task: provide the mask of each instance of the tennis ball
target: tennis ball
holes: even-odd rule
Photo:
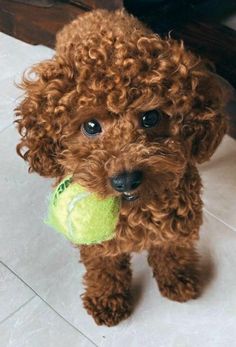
[[[72,183],[72,177],[67,177],[60,183],[51,195],[49,204],[48,217],[45,223],[49,225],[66,236],[69,240],[75,244],[92,244],[99,243],[111,239],[115,236],[115,229],[118,218],[120,204],[118,198],[99,199],[94,193],[87,192],[82,186],[77,183]]]

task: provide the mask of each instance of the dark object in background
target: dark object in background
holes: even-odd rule
[[[41,7],[50,7],[54,5],[55,3],[55,1],[53,0],[12,0],[13,2],[17,2],[22,3],[28,5],[36,6]]]
[[[187,22],[197,20],[203,20],[209,22],[220,22],[221,19],[235,11],[236,11],[236,0],[225,0],[224,2],[221,0],[124,0],[123,2],[126,9],[142,20],[150,25],[152,29],[161,34],[164,34],[171,30],[175,29]]]
[[[84,11],[90,11],[97,8],[105,8],[110,10],[114,10],[121,7],[122,1],[123,0],[8,0],[11,1],[16,2],[28,5],[47,8],[47,7],[51,7],[54,5],[66,4],[68,5],[70,4],[75,6]]]

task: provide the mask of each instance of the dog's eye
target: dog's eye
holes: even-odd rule
[[[88,121],[84,123],[83,122],[82,129],[85,135],[90,136],[94,136],[102,132],[102,130],[101,126],[97,120],[93,119]]]
[[[146,128],[150,128],[156,126],[159,122],[161,118],[161,113],[156,110],[151,110],[146,112],[142,115],[141,122],[142,127]]]

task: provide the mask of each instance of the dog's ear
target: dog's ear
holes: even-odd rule
[[[18,130],[21,136],[21,140],[17,147],[17,153],[25,160],[29,162],[29,172],[35,171],[43,176],[52,177],[63,175],[63,169],[58,160],[64,148],[63,141],[63,130],[68,122],[68,106],[70,99],[70,95],[73,88],[69,69],[58,59],[54,58],[53,59],[45,61],[36,65],[30,70],[30,75],[24,76],[20,86],[25,92],[25,96],[23,100],[16,109],[17,120],[16,121]]]
[[[212,155],[221,141],[227,129],[226,115],[223,112],[223,93],[218,78],[204,67],[203,68],[192,72],[191,89],[189,92],[193,97],[193,103],[192,108],[189,113],[183,120],[182,135],[186,142],[186,146],[188,147],[190,159],[198,163],[201,163],[208,160]]]

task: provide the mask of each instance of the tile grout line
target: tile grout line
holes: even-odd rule
[[[51,310],[55,313],[65,322],[75,330],[92,343],[95,347],[99,347],[97,344],[82,332],[75,326],[71,323],[58,312],[44,299],[28,284],[15,272],[7,265],[2,261],[0,261],[0,263],[4,266],[12,273],[23,283],[30,289],[32,290],[34,294],[42,300]]]
[[[20,306],[14,311],[12,312],[6,317],[2,320],[0,321],[0,325],[6,321],[13,316],[23,308],[35,298],[36,298],[36,297],[35,293],[34,295]]]
[[[0,130],[0,135],[6,131],[8,129],[13,126],[15,125],[13,123],[9,125]]]
[[[235,228],[224,221],[220,218],[218,217],[214,214],[204,207],[203,210],[204,211],[212,217],[215,218],[215,219],[223,224],[233,231],[236,232],[236,228]]]

